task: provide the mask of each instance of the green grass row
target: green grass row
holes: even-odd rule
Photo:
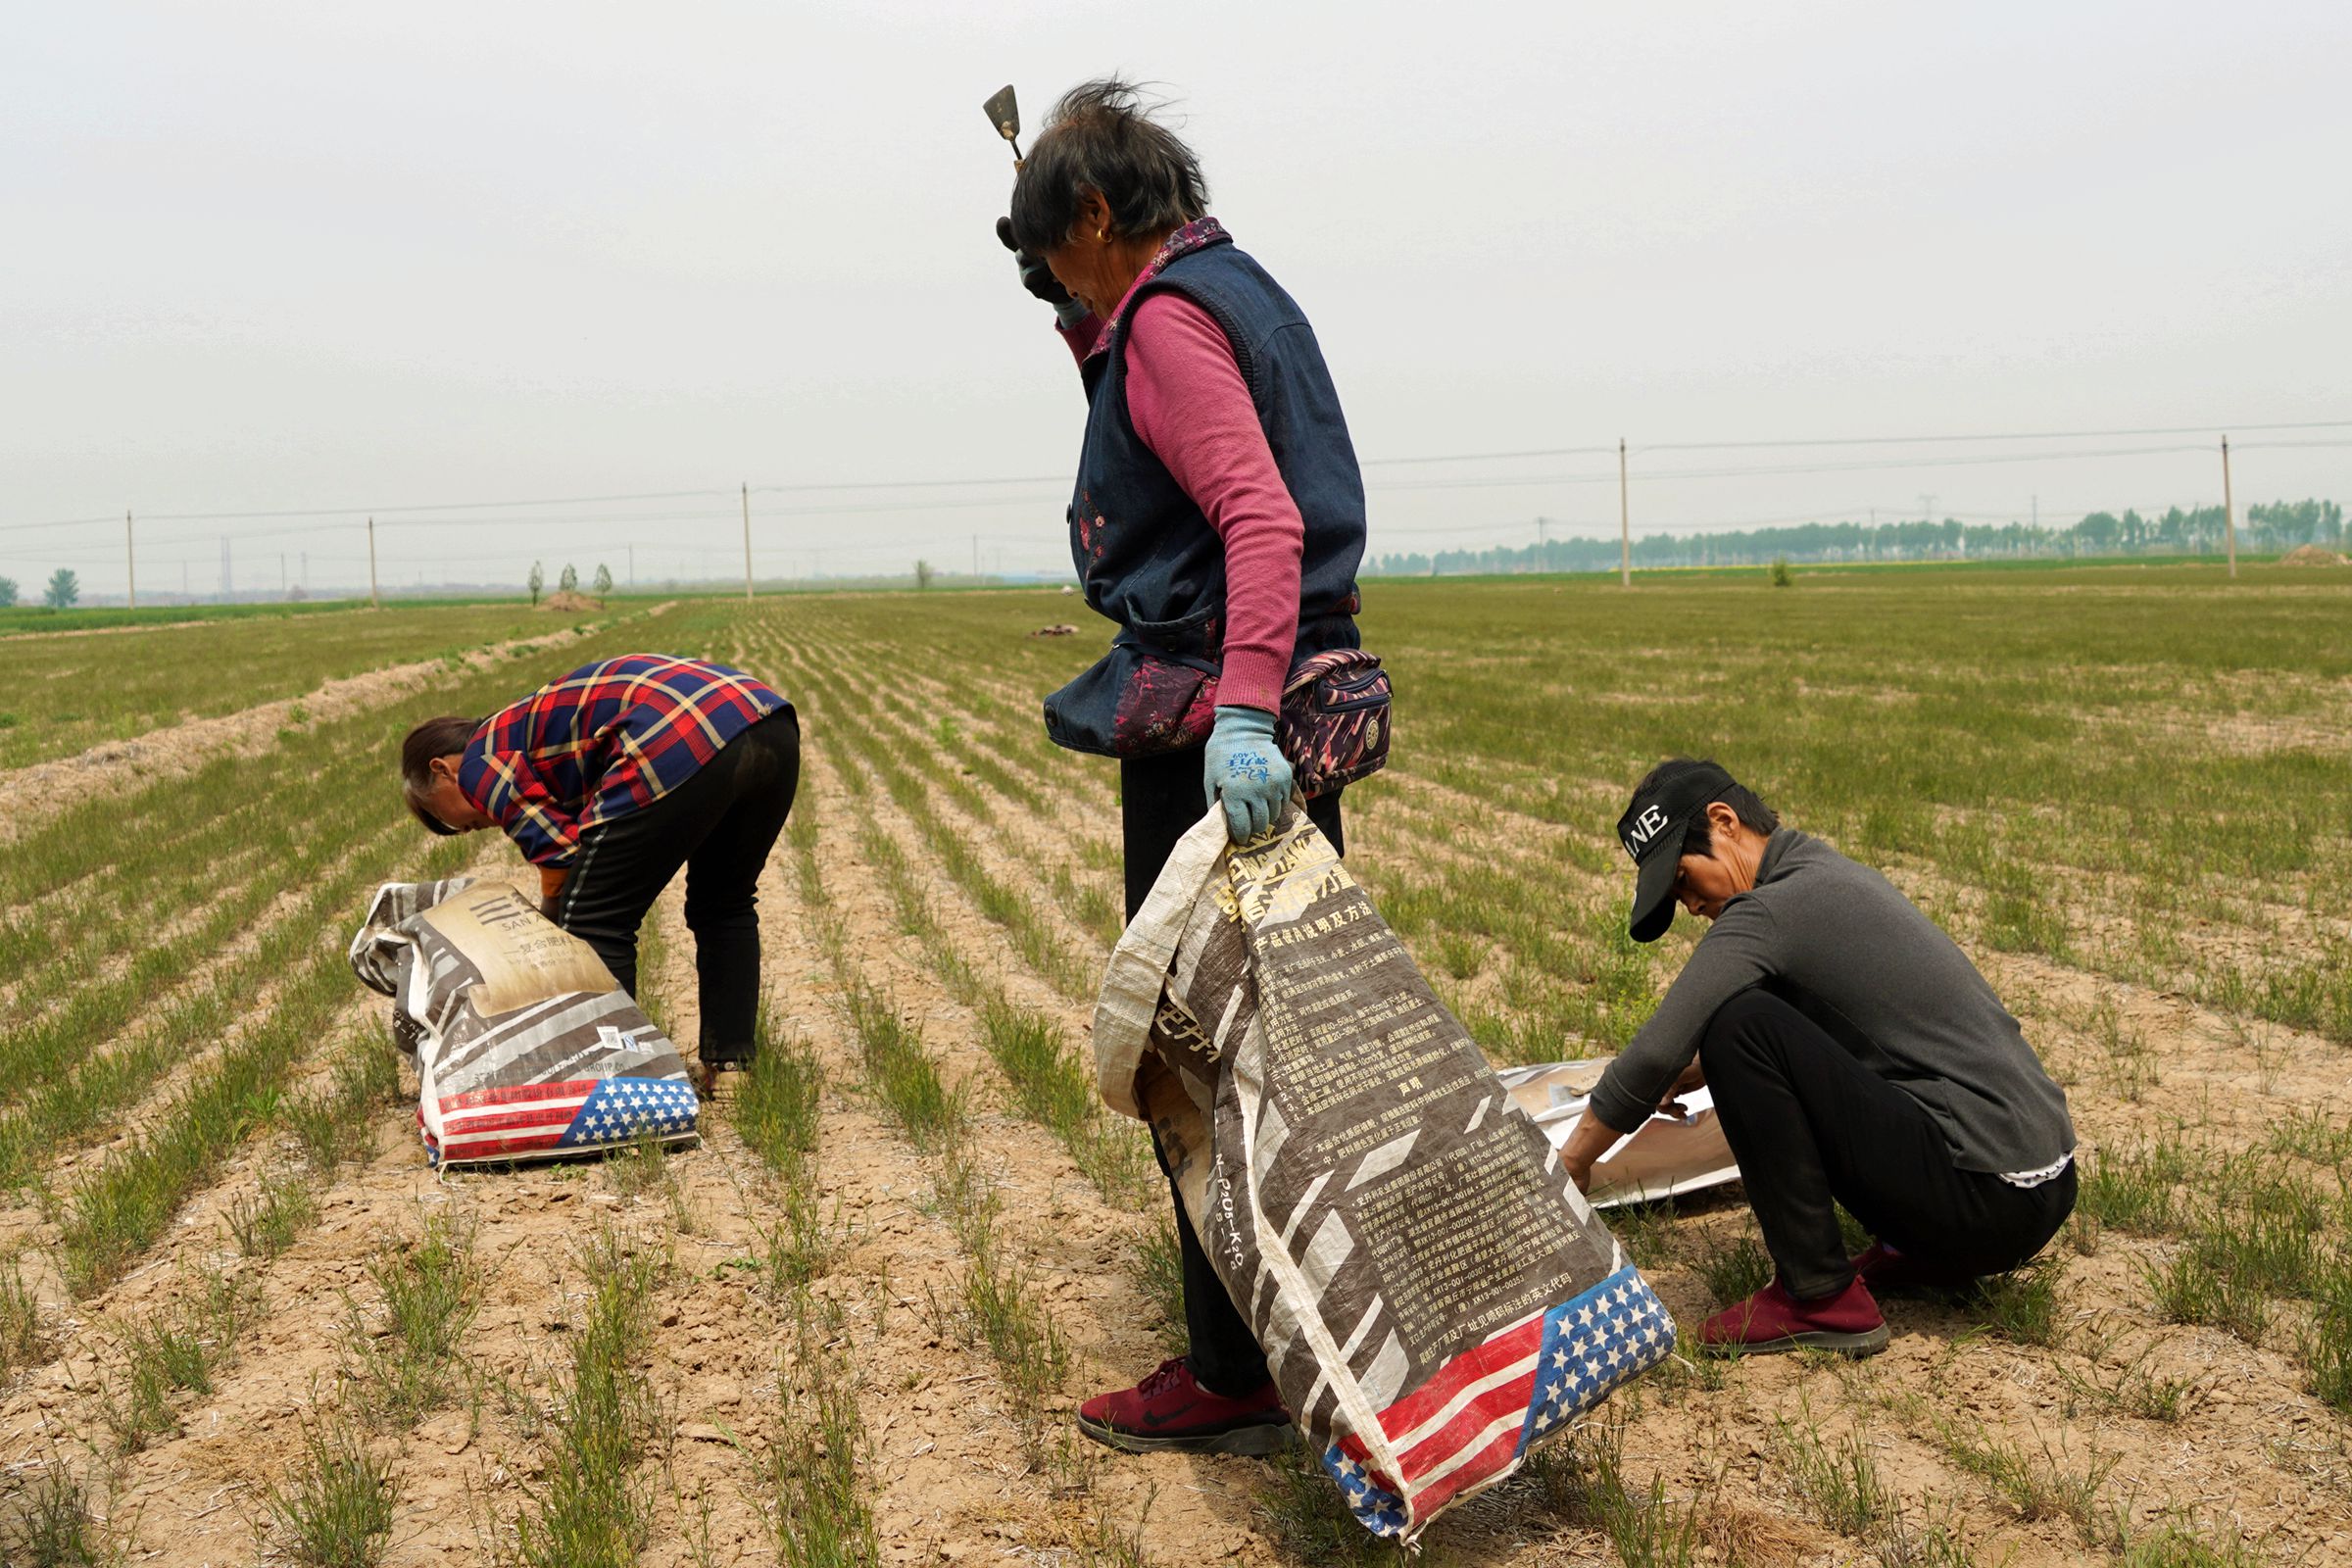
[[[325,682],[386,666],[434,659],[564,629],[575,623],[617,618],[610,612],[557,616],[512,603],[493,605],[427,605],[325,614],[240,616],[105,635],[0,640],[0,771],[74,754],[104,742],[130,739],[188,717],[210,716],[305,694]]]
[[[806,903],[821,911],[814,926],[843,997],[839,1007],[848,1036],[858,1052],[862,1085],[877,1108],[932,1165],[938,1205],[964,1252],[965,1264],[953,1298],[932,1296],[929,1305],[943,1337],[989,1352],[1006,1392],[1010,1416],[1024,1458],[1032,1468],[1044,1467],[1054,1450],[1048,1438],[1047,1398],[1060,1390],[1068,1355],[1050,1315],[1039,1301],[1031,1274],[1012,1253],[1002,1232],[1000,1200],[979,1164],[970,1113],[942,1076],[916,1026],[906,1019],[893,999],[870,984],[824,889],[809,803],[806,796],[794,813],[806,854],[795,858]]]
[[[2345,769],[2338,685],[2352,666],[2352,644],[2333,632],[2352,609],[2352,583],[2283,571],[2225,590],[2187,571],[1961,573],[1915,570],[1859,575],[1830,593],[1757,596],[1743,583],[1684,577],[1622,589],[1553,579],[1375,583],[1363,620],[1367,644],[1386,657],[1398,681],[1397,770],[1571,832],[1553,853],[1575,871],[1621,873],[1609,827],[1639,774],[1666,755],[1717,755],[1799,824],[1875,862],[1920,864],[1964,896],[1983,942],[2193,995],[2217,1007],[2352,1040],[2352,944],[2332,933],[2329,895],[2352,871],[2352,770]],[[1051,600],[1008,593],[931,602],[918,668],[999,691],[1048,692],[1101,653],[1101,637],[1027,638]],[[904,601],[843,599],[793,607],[822,641],[858,650],[904,648]],[[1005,721],[990,741],[1033,758],[1035,715],[992,697]],[[2265,956],[2214,939],[2204,923],[2244,930]]]
[[[49,1069],[44,1088],[9,1123],[0,1150],[12,1150],[20,1180],[56,1137],[102,1121],[172,1060],[165,1046],[235,1033],[144,1133],[44,1199],[61,1226],[60,1269],[77,1297],[100,1289],[153,1243],[190,1193],[208,1181],[282,1095],[282,1085],[357,992],[341,954],[369,887],[380,880],[448,874],[466,861],[474,843],[431,840],[406,822],[382,763],[407,721],[443,709],[487,710],[534,676],[517,664],[466,675],[379,710],[279,740],[276,771],[261,795],[269,816],[296,833],[290,847],[270,850],[308,889],[291,910],[253,932],[254,950],[220,972],[216,987],[158,1012],[164,1027],[79,1063],[64,1058],[75,1042],[52,1020],[0,1045]],[[187,953],[167,940],[151,943],[120,980],[91,987],[75,1024],[122,1023],[156,999]],[[71,877],[87,867],[86,852],[74,836],[94,824],[70,812],[22,847],[49,877]],[[167,811],[177,791],[163,785],[119,804],[129,822]],[[566,660],[625,650],[625,630],[565,649]],[[182,938],[199,943],[228,937],[228,931],[199,924]],[[316,878],[315,866],[332,861],[335,874]],[[692,618],[666,630],[694,634]]]

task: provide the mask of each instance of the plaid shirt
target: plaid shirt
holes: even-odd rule
[[[463,755],[458,780],[461,791],[516,842],[531,862],[550,869],[569,866],[585,831],[643,808],[677,787],[750,725],[791,705],[755,677],[710,662],[655,655],[630,655],[585,665],[489,717],[475,733]]]

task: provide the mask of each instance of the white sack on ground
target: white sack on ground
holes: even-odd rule
[[[519,891],[505,883],[460,879],[422,884],[384,884],[350,948],[350,962],[363,983],[392,998],[393,1042],[416,1065],[420,1084],[418,1123],[434,1166],[564,1156],[626,1145],[647,1134],[664,1143],[694,1139],[700,1104],[674,1047],[636,1005],[586,943],[554,925]]]
[[[1094,1025],[1100,1090],[1111,1107],[1154,1125],[1196,1232],[1268,1356],[1282,1399],[1366,1527],[1409,1543],[1445,1508],[1515,1471],[1533,1445],[1671,1351],[1673,1321],[1563,1172],[1556,1152],[1521,1111],[1320,833],[1297,810],[1271,838],[1228,853],[1223,813],[1214,809],[1183,839],[1112,956]]]
[[[1708,1091],[1702,1088],[1678,1097],[1681,1111],[1654,1114],[1640,1128],[1619,1140],[1595,1162],[1588,1195],[1594,1207],[1604,1208],[1679,1196],[1738,1180],[1740,1175]],[[1592,1058],[1500,1069],[1497,1077],[1556,1149],[1565,1147],[1589,1106],[1591,1093],[1613,1057]]]

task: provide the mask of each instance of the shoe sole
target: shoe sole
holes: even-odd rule
[[[1766,1342],[1711,1344],[1702,1342],[1699,1348],[1704,1353],[1720,1356],[1740,1356],[1785,1353],[1808,1348],[1858,1359],[1879,1353],[1886,1348],[1890,1339],[1890,1329],[1883,1323],[1873,1330],[1856,1334],[1846,1334],[1812,1331]]]
[[[1277,1424],[1255,1424],[1206,1436],[1155,1438],[1119,1429],[1079,1415],[1073,1418],[1078,1430],[1091,1439],[1112,1448],[1131,1453],[1169,1452],[1216,1453],[1259,1457],[1279,1452],[1296,1439],[1295,1428],[1287,1421]]]

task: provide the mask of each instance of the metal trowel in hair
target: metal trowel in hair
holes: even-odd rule
[[[1016,139],[1021,128],[1014,86],[1007,84],[985,101],[984,110],[995,129],[1011,146],[1016,173],[1022,170],[1024,162]]]

